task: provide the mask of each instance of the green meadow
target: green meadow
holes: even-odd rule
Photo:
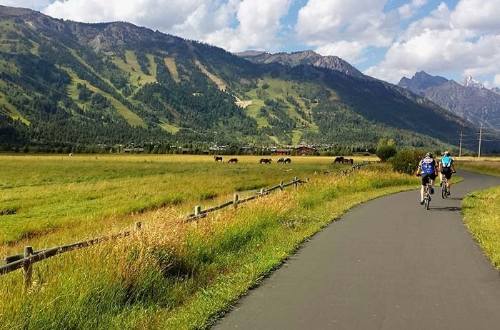
[[[34,265],[34,285],[24,291],[21,271],[14,272],[0,278],[0,329],[85,329],[89,328],[110,329],[132,328],[151,329],[181,329],[206,328],[240,296],[297,249],[303,241],[358,203],[387,194],[415,187],[418,183],[415,178],[391,172],[385,165],[373,165],[345,177],[337,173],[342,167],[332,167],[330,158],[312,157],[294,157],[291,166],[257,165],[258,157],[240,157],[239,165],[217,164],[209,156],[64,156],[26,157],[2,156],[1,206],[3,210],[16,210],[13,214],[2,215],[2,255],[20,251],[25,244],[40,248],[59,243],[67,243],[97,234],[102,235],[132,226],[135,221],[144,222],[143,230],[130,237],[62,255]],[[278,192],[240,206],[214,213],[199,221],[186,223],[182,218],[196,204],[209,206],[232,197],[234,190],[244,194],[295,176],[311,178],[308,184]]]

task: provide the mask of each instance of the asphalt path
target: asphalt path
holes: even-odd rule
[[[442,201],[437,188],[429,212],[418,204],[419,197],[416,191],[400,193],[371,201],[352,209],[342,219],[331,224],[309,241],[277,271],[239,301],[230,312],[215,325],[215,329],[464,329],[500,329],[500,274],[490,264],[463,224],[461,213],[461,199],[469,192],[500,184],[500,178],[464,172],[459,172],[465,181],[452,187],[452,197]]]

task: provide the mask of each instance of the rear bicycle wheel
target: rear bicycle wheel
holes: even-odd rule
[[[445,199],[447,196],[447,188],[445,182],[443,182],[441,188],[441,193],[442,199]]]
[[[426,197],[424,204],[426,210],[429,210],[430,208],[430,198],[428,197]]]

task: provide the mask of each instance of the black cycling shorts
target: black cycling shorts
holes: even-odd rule
[[[435,180],[436,176],[435,174],[422,174],[421,178],[422,182],[423,187],[424,186],[428,183],[429,183],[430,180]]]
[[[441,173],[445,176],[447,180],[450,180],[452,176],[453,172],[452,174],[452,169],[449,167],[444,167],[443,169],[442,167]]]

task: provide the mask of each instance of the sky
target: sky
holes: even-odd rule
[[[323,55],[336,55],[346,60],[368,75],[396,83],[404,76],[411,77],[416,72],[422,70],[434,75],[440,75],[461,82],[469,75],[483,82],[487,87],[500,86],[500,0],[284,0],[45,0],[0,0],[0,4],[34,9],[54,17],[86,22],[126,21],[186,38],[203,41],[235,52],[252,49],[274,52],[283,51],[297,51],[311,49]]]

